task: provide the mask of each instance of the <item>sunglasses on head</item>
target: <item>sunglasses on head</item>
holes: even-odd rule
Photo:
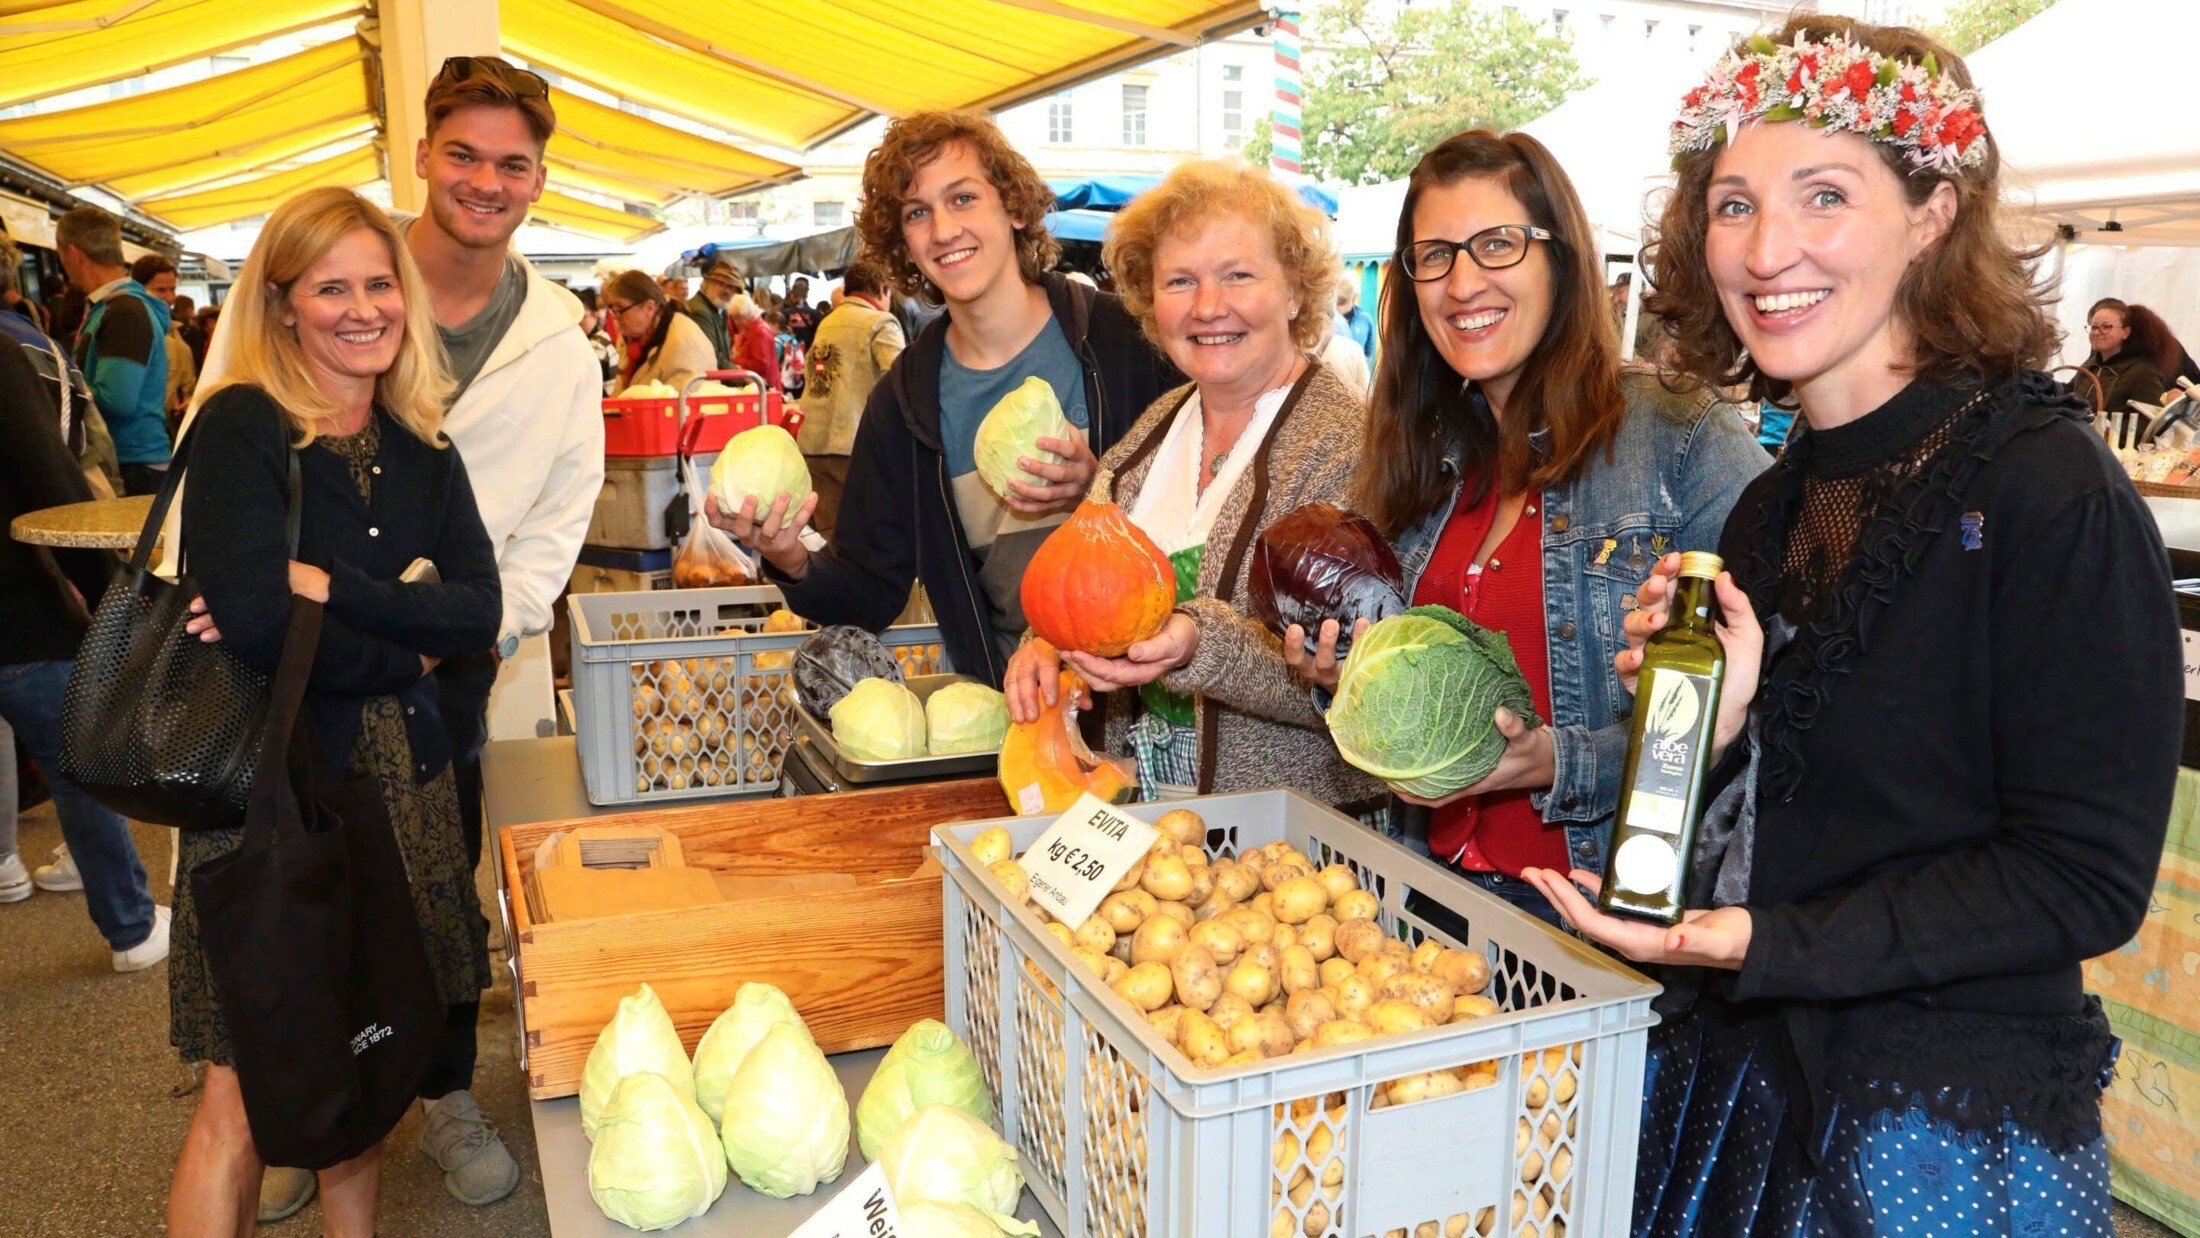
[[[533,72],[513,66],[499,58],[462,55],[446,58],[434,85],[457,85],[476,78],[485,77],[495,78],[522,98],[530,97],[549,98],[549,87],[544,78]]]

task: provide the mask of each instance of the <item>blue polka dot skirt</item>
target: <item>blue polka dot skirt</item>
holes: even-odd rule
[[[1733,1027],[1686,1015],[1651,1031],[1633,1227],[1639,1238],[1678,1238],[1685,1235],[1820,1238],[1875,1235],[1972,1235],[2108,1237],[2112,1234],[2107,1153],[2101,1139],[2059,1155],[2030,1130],[2008,1121],[1995,1132],[1960,1131],[1913,1103],[1908,1109],[1867,1111],[1837,1102],[1824,1148],[1823,1169],[1814,1170],[1794,1140],[1779,1137],[1788,1106],[1774,1037],[1765,1027]]]

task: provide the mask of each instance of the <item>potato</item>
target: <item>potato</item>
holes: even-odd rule
[[[1322,884],[1332,900],[1359,889],[1359,881],[1350,868],[1342,864],[1331,864],[1313,875]]]
[[[1357,969],[1358,973],[1380,989],[1384,982],[1396,975],[1411,972],[1410,961],[1386,952],[1373,954],[1362,958]]]
[[[1303,924],[1322,913],[1328,904],[1329,895],[1319,882],[1308,876],[1297,876],[1278,883],[1271,892],[1275,916],[1281,922],[1291,925]]]
[[[1159,963],[1145,962],[1132,967],[1123,975],[1109,985],[1112,990],[1143,1012],[1155,1011],[1168,1004],[1173,991],[1173,980],[1169,968]]]
[[[1364,1024],[1348,1020],[1342,1019],[1321,1025],[1314,1034],[1313,1043],[1318,1048],[1328,1048],[1372,1039],[1377,1034],[1372,1028]]]
[[[1324,912],[1311,917],[1297,928],[1298,943],[1304,945],[1313,955],[1318,963],[1329,959],[1335,955],[1335,934],[1338,924],[1334,917]]]
[[[1417,1006],[1433,1025],[1442,1025],[1450,1020],[1455,1007],[1455,997],[1449,985],[1434,977],[1410,971],[1390,977],[1377,985],[1379,997],[1406,1000]]]
[[[1541,1178],[1545,1163],[1543,1153],[1531,1148],[1519,1163],[1519,1175],[1522,1183],[1531,1185]]]
[[[1273,862],[1262,870],[1260,876],[1263,890],[1272,893],[1286,882],[1310,876],[1307,870],[1299,865],[1281,862]],[[1324,891],[1324,906],[1328,900]]]
[[[1082,946],[1075,946],[1071,951],[1074,958],[1094,974],[1102,976],[1104,981],[1106,969],[1105,962],[1107,956]]]
[[[1240,996],[1225,991],[1205,1013],[1219,1025],[1225,1028],[1232,1026],[1239,1020],[1254,1017],[1253,1006]]]
[[[1014,854],[1012,838],[1004,826],[994,826],[983,831],[970,841],[969,847],[974,858],[982,865],[990,865],[998,861],[1013,858]]]
[[[1122,892],[1138,887],[1142,878],[1146,860],[1146,856],[1139,856],[1111,888],[1111,892]]]
[[[1271,861],[1268,855],[1260,849],[1242,851],[1236,860],[1239,864],[1252,872],[1256,878],[1261,870],[1267,867]]]
[[[1553,1099],[1561,1105],[1571,1102],[1578,1089],[1578,1081],[1574,1070],[1570,1067],[1561,1070],[1553,1086]]]
[[[1240,907],[1226,914],[1222,919],[1236,928],[1249,946],[1273,941],[1275,923],[1272,918],[1246,907]]]
[[[1341,919],[1334,933],[1334,943],[1337,956],[1355,964],[1379,952],[1384,936],[1381,926],[1369,919]]]
[[[1314,1200],[1308,1207],[1302,1227],[1303,1238],[1319,1238],[1327,1232],[1331,1217],[1329,1204],[1323,1200]]]
[[[1293,845],[1286,839],[1277,839],[1263,845],[1258,851],[1271,862],[1275,862],[1295,852]]]
[[[1187,858],[1186,863],[1192,879],[1192,887],[1182,902],[1195,908],[1213,896],[1215,887],[1211,868],[1202,860],[1194,863]]]
[[[1301,1142],[1297,1134],[1286,1127],[1279,1134],[1273,1144],[1272,1165],[1279,1173],[1295,1165],[1299,1157],[1301,1149]]]
[[[1273,902],[1273,895],[1266,890],[1254,896],[1246,905],[1250,910],[1268,920],[1272,921],[1276,920]]]
[[[1424,974],[1432,972],[1435,963],[1448,949],[1438,940],[1431,938],[1423,941],[1411,951],[1410,960],[1414,971]]]
[[[1460,1068],[1457,1073],[1464,1090],[1472,1090],[1495,1085],[1498,1080],[1498,1064],[1494,1061],[1476,1063]]]
[[[1357,974],[1353,964],[1341,958],[1332,957],[1321,961],[1318,965],[1320,978],[1323,987],[1335,988],[1345,977]]]
[[[1386,934],[1379,947],[1382,952],[1394,955],[1409,967],[1413,948],[1402,940]]]
[[[1139,886],[1157,899],[1175,901],[1183,900],[1192,892],[1193,879],[1189,868],[1180,855],[1172,854],[1148,856]]]
[[[1076,943],[1071,932],[1067,926],[1055,921],[1051,921],[1045,924],[1045,929],[1066,947],[1075,947]]]
[[[1298,938],[1296,925],[1279,922],[1272,928],[1271,944],[1275,945],[1279,950],[1297,944]]]
[[[1478,993],[1489,984],[1490,970],[1486,957],[1477,951],[1447,951],[1441,954],[1428,971],[1448,983],[1459,993]]]
[[[1502,1008],[1492,999],[1476,994],[1464,994],[1455,999],[1451,1022],[1495,1016],[1502,1013]]]
[[[1291,994],[1286,1003],[1285,1020],[1298,1040],[1309,1040],[1322,1024],[1333,1021],[1339,1017],[1333,999],[1318,990],[1303,990]]]
[[[1392,1105],[1404,1105],[1427,1099],[1432,1093],[1434,1074],[1422,1074],[1393,1079],[1383,1086],[1383,1090]],[[1448,1072],[1440,1072],[1449,1077]]]
[[[1180,1020],[1180,1047],[1196,1067],[1211,1068],[1219,1066],[1232,1054],[1227,1031],[1206,1014],[1195,1010],[1187,1010]]]
[[[988,865],[988,870],[1006,889],[1012,902],[1023,902],[1028,895],[1029,879],[1025,870],[1016,860],[1003,858]]]
[[[1187,1010],[1186,1006],[1171,1004],[1147,1015],[1147,1021],[1163,1039],[1173,1044],[1178,1041],[1181,1021]]]
[[[1179,901],[1157,901],[1152,914],[1175,919],[1179,924],[1188,929],[1197,923],[1197,916],[1189,906]]]
[[[1195,868],[1211,866],[1213,861],[1203,846],[1196,842],[1183,844],[1178,851],[1188,866]]]
[[[1378,998],[1375,987],[1363,977],[1352,974],[1337,985],[1336,1005],[1341,1018],[1354,1020],[1361,1019]]]
[[[1203,844],[1206,836],[1206,824],[1197,812],[1187,809],[1175,809],[1162,814],[1152,825],[1164,837],[1180,845]]]
[[[1400,1034],[1422,1030],[1435,1025],[1415,1004],[1401,999],[1391,998],[1378,1000],[1368,1007],[1363,1017],[1365,1021],[1383,1035]]]
[[[1528,1081],[1523,1090],[1523,1099],[1526,1107],[1532,1110],[1540,1110],[1548,1103],[1550,1094],[1549,1082],[1540,1075]]]
[[[1261,889],[1258,871],[1237,862],[1227,862],[1213,867],[1213,876],[1217,891],[1227,896],[1233,904],[1243,903]]]
[[[1331,909],[1333,915],[1342,923],[1348,921],[1373,921],[1381,906],[1375,895],[1365,890],[1354,890],[1336,898]]]
[[[1111,985],[1126,974],[1130,965],[1112,955],[1102,956],[1103,969],[1101,974],[1103,983]]]
[[[1292,994],[1319,988],[1319,970],[1309,951],[1304,946],[1292,945],[1282,949],[1277,971],[1283,993]]]
[[[1083,924],[1073,930],[1074,943],[1100,954],[1107,954],[1116,943],[1118,935],[1103,917],[1096,915],[1086,918]]]
[[[1128,935],[1119,935],[1108,952],[1109,956],[1128,964],[1134,962],[1133,953],[1133,937]]]
[[[1223,974],[1214,958],[1205,948],[1195,945],[1182,945],[1171,961],[1171,972],[1178,1000],[1186,1006],[1203,1012],[1211,1008],[1222,993]]]
[[[1281,951],[1271,942],[1250,943],[1239,956],[1238,963],[1250,963],[1266,970],[1275,971],[1280,967]]]
[[[1112,893],[1102,900],[1096,913],[1109,923],[1110,927],[1120,935],[1132,933],[1152,914],[1156,901],[1142,890]]]
[[[1537,1129],[1537,1141],[1539,1146],[1547,1150],[1555,1144],[1564,1128],[1558,1113],[1554,1110],[1546,1112]]]
[[[1274,971],[1241,959],[1225,976],[1224,985],[1226,991],[1243,999],[1250,1007],[1265,1005],[1275,994],[1277,988]]]
[[[1140,926],[1130,939],[1131,960],[1134,964],[1159,963],[1165,966],[1171,964],[1186,944],[1188,938],[1185,927],[1172,917],[1155,915]]]
[[[1189,943],[1205,949],[1217,965],[1225,967],[1233,965],[1245,946],[1245,938],[1234,926],[1222,920],[1211,920],[1195,925],[1189,932]]]

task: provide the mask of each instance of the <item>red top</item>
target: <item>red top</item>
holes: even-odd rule
[[[749,321],[733,342],[732,361],[734,367],[751,371],[763,378],[767,392],[782,390],[781,368],[777,360],[776,337],[770,324],[760,317]]]
[[[1496,521],[1499,498],[1494,489],[1480,503],[1468,508],[1464,494],[1443,530],[1412,598],[1414,605],[1436,604],[1451,607],[1483,626],[1506,633],[1541,718],[1551,717],[1548,648],[1542,574],[1540,495],[1531,494],[1518,522],[1477,573],[1472,560]],[[1432,810],[1429,841],[1432,857],[1471,871],[1494,871],[1517,877],[1525,866],[1567,871],[1568,859],[1564,828],[1546,824],[1531,803],[1532,790],[1518,789],[1459,800]]]

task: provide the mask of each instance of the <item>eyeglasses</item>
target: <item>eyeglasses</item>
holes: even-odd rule
[[[1416,282],[1430,282],[1444,278],[1451,273],[1458,253],[1465,252],[1476,265],[1485,270],[1498,270],[1515,266],[1525,258],[1532,240],[1555,243],[1559,240],[1549,231],[1529,225],[1498,225],[1478,232],[1461,241],[1435,239],[1412,242],[1400,250],[1398,256],[1408,278]]]
[[[503,83],[519,97],[549,98],[548,82],[538,74],[511,65],[500,58],[461,55],[447,58],[430,88],[460,84],[478,77],[492,77]]]
[[[2117,329],[2119,324],[2109,323],[2097,323],[2090,324],[2088,328],[2089,332],[2108,332]]]
[[[639,303],[618,304],[605,299],[602,303],[602,308],[615,316],[622,315],[636,308]]]

